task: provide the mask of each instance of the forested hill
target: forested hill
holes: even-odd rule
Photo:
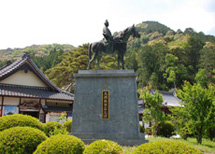
[[[175,32],[166,26],[156,22],[147,21],[136,25],[136,29],[141,33],[141,37],[138,39],[131,39],[128,45],[128,51],[126,57],[126,66],[128,69],[132,69],[136,70],[139,74],[138,82],[138,86],[141,87],[149,86],[150,88],[164,90],[169,90],[173,88],[180,88],[184,81],[186,80],[192,83],[197,82],[204,86],[206,86],[211,83],[215,84],[215,37],[210,35],[206,35],[202,32],[197,32],[191,28],[187,28],[183,31],[179,29]]]
[[[133,69],[139,74],[138,79],[138,87],[141,88],[147,86],[150,88],[164,90],[169,90],[173,88],[180,88],[184,81],[186,80],[192,83],[197,82],[204,86],[206,86],[211,83],[215,84],[215,36],[206,35],[201,32],[197,32],[191,28],[186,28],[184,31],[180,30],[175,31],[165,25],[152,21],[147,21],[136,25],[136,29],[141,35],[140,39],[130,37],[127,47],[127,52],[125,59],[126,69]],[[88,55],[88,44],[84,44],[76,48],[70,45],[58,45],[54,47],[51,45],[38,46],[39,50],[35,50],[35,46],[27,47],[24,49],[9,51],[12,49],[1,50],[0,53],[4,59],[12,59],[13,57],[18,58],[26,51],[32,53],[34,61],[57,86],[61,87],[71,82],[74,83],[72,76],[75,73],[80,69],[86,69],[89,60]],[[100,65],[102,69],[116,69],[116,56],[104,56]],[[92,68],[97,69],[95,64],[93,64]]]
[[[6,63],[15,61],[15,60],[20,58],[24,53],[28,52],[31,56],[34,61],[41,67],[45,70],[50,68],[54,66],[55,63],[58,63],[59,61],[54,59],[58,58],[55,56],[59,56],[61,55],[65,52],[72,51],[75,47],[71,45],[67,44],[47,44],[45,45],[34,45],[28,46],[24,48],[17,48],[11,49],[11,48],[0,50],[0,67],[1,67],[6,64]],[[54,61],[53,64],[50,64],[51,61]]]
[[[158,22],[154,21],[146,21],[136,25],[136,28],[139,33],[140,31],[141,37],[141,38],[137,40],[132,41],[132,37],[131,39],[131,43],[128,45],[129,51],[133,51],[135,49],[133,48],[138,48],[143,45],[145,44],[149,44],[151,45],[157,43],[159,43],[168,44],[169,42],[176,41],[176,42],[185,41],[187,36],[195,37],[200,39],[203,42],[210,42],[215,43],[215,37],[211,35],[206,35],[202,32],[195,32],[195,30],[191,28],[186,28],[183,33],[183,31],[179,29],[176,31],[175,31],[164,25]]]
[[[66,51],[70,51],[74,49],[75,47],[71,45],[67,44],[48,44],[44,45],[34,45],[28,46],[24,48],[15,48],[13,49],[9,48],[0,50],[0,56],[1,54],[0,60],[6,60],[17,59],[21,57],[25,52],[28,52],[33,55],[41,57],[43,56],[47,56],[53,48],[60,49],[61,49],[66,52]]]

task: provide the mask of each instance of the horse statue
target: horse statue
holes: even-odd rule
[[[89,59],[88,69],[91,69],[91,65],[97,58],[97,68],[100,69],[99,62],[102,56],[107,54],[111,55],[116,54],[118,54],[118,64],[117,69],[120,69],[120,60],[122,64],[122,69],[124,69],[124,57],[128,40],[131,35],[134,37],[139,38],[140,36],[140,35],[136,30],[135,26],[134,25],[130,27],[129,27],[124,30],[120,32],[115,36],[113,37],[113,41],[108,43],[108,46],[105,42],[104,39],[98,42],[91,43],[89,46],[88,51]],[[93,57],[91,60],[91,50],[93,53]]]

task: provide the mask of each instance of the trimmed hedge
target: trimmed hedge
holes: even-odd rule
[[[55,128],[61,129],[60,128],[62,127],[61,123],[53,121],[52,121],[45,123],[46,127],[46,132],[47,136],[50,136],[53,131],[54,133]]]
[[[34,153],[35,154],[82,154],[84,150],[85,146],[83,142],[78,138],[74,136],[68,135],[56,135],[49,138],[43,142],[39,145]]]
[[[141,145],[134,149],[131,154],[144,154],[142,153],[151,154],[192,154],[204,154],[201,151],[184,143],[180,142],[172,141],[159,141],[161,142],[156,142],[146,143]]]
[[[87,147],[84,152],[83,154],[102,154],[100,153],[105,154],[122,154],[123,152],[122,147],[115,142],[107,140],[98,140],[92,143],[88,146]]]
[[[175,128],[172,122],[168,121],[164,121],[166,122],[159,122],[158,124],[158,128],[157,135],[160,136],[164,137],[168,137],[168,138],[175,134],[174,131],[175,133]]]
[[[33,128],[29,127],[13,127],[0,132],[0,153],[3,154],[14,154],[12,153],[21,154],[29,154],[34,152],[39,144],[47,139],[47,138],[44,132],[43,132],[38,129]]]
[[[70,132],[71,132],[72,124],[72,120],[69,120],[63,123],[63,127],[66,128],[67,131]]]
[[[24,127],[26,126],[35,128],[39,129],[43,131],[45,130],[45,125],[42,123],[37,119],[31,116],[19,114],[12,114],[14,115],[9,115],[1,117],[0,118],[0,131],[14,127],[21,126],[19,127]]]

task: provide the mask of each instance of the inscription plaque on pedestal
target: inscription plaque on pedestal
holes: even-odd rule
[[[109,105],[110,107],[110,91],[108,90],[103,90],[102,93],[102,120],[109,120],[110,113],[109,115],[110,112],[109,107],[110,109]]]

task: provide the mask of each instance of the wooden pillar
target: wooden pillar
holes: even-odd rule
[[[20,110],[21,100],[21,96],[19,99],[18,112],[18,114],[20,114]]]
[[[3,112],[4,100],[4,96],[2,96],[2,100],[1,109],[0,113],[1,111],[0,115],[3,116]]]

